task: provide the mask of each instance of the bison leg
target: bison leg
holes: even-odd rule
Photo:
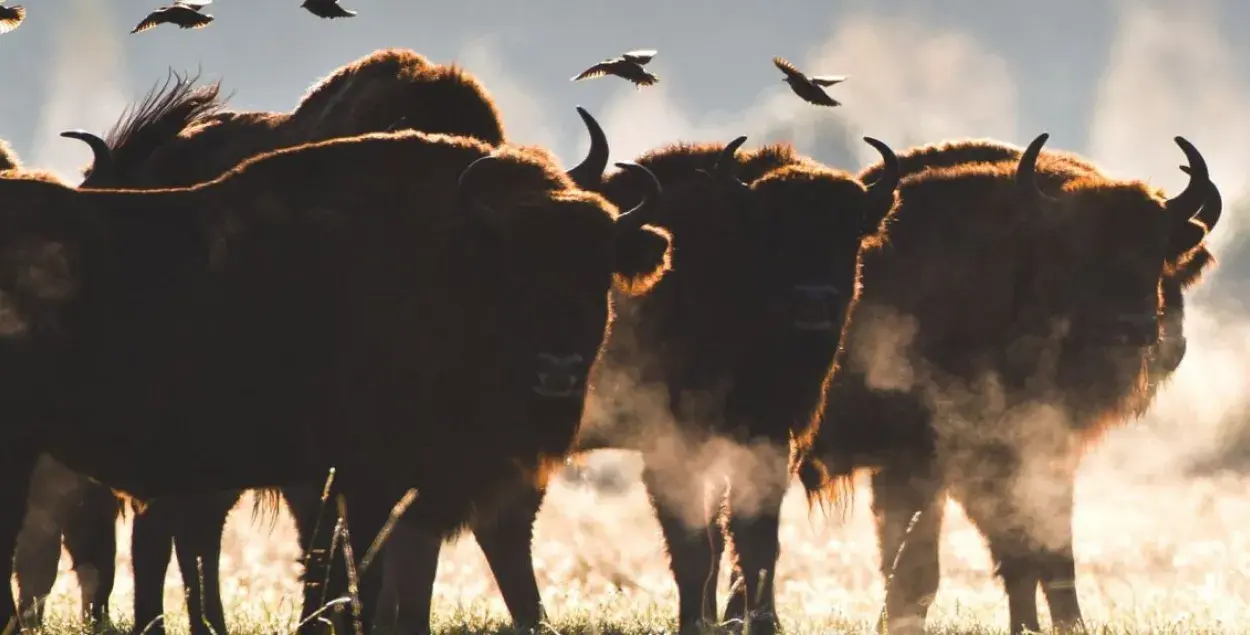
[[[332,500],[322,501],[320,488],[291,487],[283,491],[293,516],[303,553],[303,572],[302,576],[304,596],[300,619],[302,633],[317,633],[322,630],[319,620],[311,616],[323,607],[332,598],[327,595],[331,575],[335,573],[330,551],[338,513]]]
[[[532,553],[533,529],[546,489],[537,489],[527,482],[518,480],[512,484],[516,489],[505,498],[507,502],[494,517],[473,525],[474,535],[490,566],[517,631],[525,632],[536,628],[547,619],[535,575]]]
[[[174,537],[174,548],[183,580],[192,635],[227,635],[220,590],[219,566],[222,536],[228,513],[238,500],[238,492],[223,493],[188,497],[177,501],[178,511]]]
[[[877,626],[879,632],[898,633],[923,633],[928,610],[936,595],[940,579],[939,542],[945,496],[941,483],[932,470],[890,465],[873,474],[871,482],[873,501],[872,505],[880,546],[881,572],[886,581],[885,610]]]
[[[12,511],[0,525],[0,546],[9,556],[0,559],[5,565],[3,569],[3,580],[11,580],[13,572],[13,556],[16,550],[18,535],[22,528],[24,517],[17,511],[26,509],[29,498],[32,473],[39,455],[31,444],[23,441],[12,441],[5,444],[2,463],[4,472],[0,481],[6,485],[0,492],[0,505]],[[17,611],[11,587],[6,587],[6,591],[0,594],[0,621],[5,629],[15,625]]]
[[[117,546],[116,539],[116,522],[118,501],[112,491],[94,483],[85,485],[80,504],[71,510],[64,531],[65,546],[71,557],[80,588],[81,608],[84,618],[97,625],[108,624],[108,604],[114,584]]]
[[[383,581],[375,616],[375,627],[383,632],[417,635],[427,635],[431,632],[430,625],[432,595],[442,543],[440,536],[409,522],[398,522],[394,526],[382,552]]]
[[[30,490],[22,527],[18,537],[14,563],[19,590],[20,619],[23,628],[34,628],[43,625],[44,603],[56,580],[61,552],[62,532],[66,529],[70,510],[78,505],[83,478],[44,454],[36,464],[31,477]]]
[[[769,634],[775,632],[779,625],[776,615],[774,584],[776,564],[779,556],[779,522],[782,503],[789,483],[788,456],[784,450],[773,454],[766,454],[750,472],[736,471],[731,473],[727,527],[733,543],[736,559],[735,568],[743,577],[741,591],[730,598],[730,603],[726,608],[726,621],[736,617],[750,621],[749,633]]]
[[[169,501],[159,500],[150,501],[145,509],[134,514],[131,542],[132,562],[134,581],[134,621],[133,630],[135,635],[165,635],[163,607],[164,582],[170,561],[174,527]]]
[[[653,461],[644,456],[642,479],[656,513],[670,556],[670,564],[679,593],[679,629],[683,632],[701,632],[706,624],[716,621],[716,585],[720,561],[725,545],[724,535],[715,520],[725,493],[725,482],[716,479],[714,491],[705,495],[703,478],[664,459]],[[687,518],[691,510],[696,510],[698,518]]]
[[[1076,590],[1072,522],[1074,504],[1075,474],[1065,474],[1063,478],[1052,482],[1056,487],[1053,511],[1055,538],[1038,541],[1044,546],[1039,556],[1040,561],[1040,578],[1042,589],[1050,610],[1053,627],[1060,632],[1084,629],[1083,620]]]

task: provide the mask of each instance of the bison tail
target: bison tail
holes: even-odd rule
[[[808,455],[797,466],[797,475],[806,495],[810,513],[818,506],[824,518],[829,519],[831,509],[836,512],[839,518],[844,521],[849,511],[853,508],[854,500],[853,474],[839,475],[832,474],[820,460]]]
[[[267,524],[270,532],[275,528],[283,498],[282,489],[275,487],[259,488],[253,490],[252,522],[255,524],[259,519],[262,524]]]

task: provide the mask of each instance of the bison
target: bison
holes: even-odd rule
[[[714,617],[716,572],[725,543],[721,532],[712,530],[722,500],[728,500],[727,528],[746,582],[727,610],[727,618],[749,616],[755,633],[775,629],[772,582],[778,551],[778,515],[789,478],[788,461],[792,439],[805,444],[839,340],[844,316],[855,289],[860,246],[882,240],[879,227],[894,205],[897,178],[889,168],[867,188],[850,175],[800,156],[787,144],[739,152],[744,136],[729,144],[674,144],[640,156],[636,161],[654,171],[666,194],[656,217],[677,239],[672,271],[645,297],[619,298],[619,316],[606,346],[604,362],[595,369],[581,450],[610,447],[641,450],[645,461],[644,479],[663,531],[679,591],[679,625],[686,631]],[[534,626],[544,617],[530,554],[532,528],[544,491],[516,482],[510,505],[490,520],[472,526],[517,626]],[[431,591],[440,543],[433,536],[397,536],[394,570],[402,574],[399,631],[428,632]],[[639,196],[624,171],[603,176],[608,154],[601,131],[592,125],[592,147],[578,174],[581,186],[599,191],[618,205],[635,205]],[[699,455],[720,454],[714,439],[730,439],[752,459],[716,476],[712,495],[705,500]],[[880,141],[867,139],[891,166],[894,154]]]
[[[406,518],[425,529],[444,533],[489,510],[497,487],[521,473],[539,483],[573,443],[578,425],[535,425],[517,413],[582,401],[585,392],[564,380],[588,374],[611,322],[610,288],[644,295],[666,272],[671,245],[667,232],[644,223],[661,189],[646,168],[629,166],[648,192],[647,200],[623,214],[601,196],[580,190],[541,148],[492,147],[475,139],[407,131],[314,142],[253,157],[218,178],[191,187],[143,190],[76,189],[11,171],[0,182],[6,212],[0,237],[0,295],[6,315],[1,362],[15,378],[4,387],[9,497],[24,494],[39,451],[137,500],[319,482],[330,467],[337,468],[336,488],[350,504],[350,546],[362,555],[406,488],[421,492]],[[376,568],[360,579],[361,608],[368,615],[376,598]],[[20,521],[3,526],[11,549]]]
[[[413,51],[385,48],[342,67],[314,86],[291,113],[225,111],[217,83],[197,88],[193,78],[154,88],[141,103],[124,115],[104,139],[82,132],[70,133],[92,146],[94,163],[84,171],[86,187],[158,187],[190,185],[216,176],[258,152],[330,138],[405,127],[471,136],[496,146],[504,141],[504,130],[491,96],[474,76],[456,67],[433,64]],[[226,632],[218,582],[218,565],[221,535],[227,513],[236,504],[239,491],[185,498],[165,497],[136,517],[131,551],[135,562],[135,629],[164,628],[156,619],[163,613],[163,587],[172,538],[186,588],[192,633]],[[23,538],[32,548],[19,548],[18,575],[25,608],[50,591],[59,554],[35,545],[52,543],[59,532],[46,532],[41,542],[31,533]],[[114,530],[114,511],[93,503],[72,518],[76,527],[66,527],[67,541],[86,541],[98,556],[85,563],[101,571],[112,564],[113,553],[95,544]],[[319,488],[287,490],[303,543],[316,525],[320,511]],[[108,589],[101,588],[94,596],[92,616],[104,618]],[[81,478],[72,491],[98,499],[100,487]],[[320,606],[320,589],[312,586],[305,612]],[[61,508],[77,509],[78,499],[61,500]],[[91,554],[71,549],[76,565]],[[270,491],[265,501],[276,502]]]
[[[891,632],[919,632],[938,585],[938,538],[946,495],[958,500],[985,537],[1008,596],[1012,633],[1039,629],[1036,592],[1040,582],[1058,628],[1080,624],[1072,544],[1073,489],[1080,456],[1110,425],[1146,410],[1159,384],[1179,365],[1184,353],[1182,290],[1196,283],[1213,260],[1203,241],[1220,216],[1221,201],[1201,154],[1183,138],[1175,138],[1189,161],[1190,183],[1172,199],[1140,182],[1112,180],[1086,159],[1067,153],[1043,153],[1044,133],[1023,150],[993,141],[966,141],[919,148],[903,154],[899,206],[889,223],[889,241],[864,250],[862,288],[847,326],[816,437],[799,470],[810,495],[826,503],[845,490],[855,469],[870,468],[883,574],[889,580],[883,625]]]

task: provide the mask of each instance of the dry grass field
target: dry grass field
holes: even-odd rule
[[[1144,446],[1141,430],[1125,430],[1089,459],[1080,486],[1076,532],[1080,587],[1088,617],[1107,633],[1244,632],[1250,613],[1250,487],[1239,477],[1203,478],[1153,482],[1143,477],[1149,466],[1125,464]],[[593,487],[561,479],[553,488],[540,517],[536,541],[536,562],[542,590],[559,633],[658,633],[673,626],[676,598],[658,530],[628,454],[613,453],[595,461],[624,464],[622,488],[597,493]],[[810,513],[797,487],[785,504],[778,592],[790,633],[867,632],[883,597],[867,491],[861,488],[845,522]],[[249,497],[245,497],[229,521],[223,552],[223,594],[234,634],[291,632],[298,610],[294,533],[285,511],[271,535],[266,525],[251,523]],[[939,632],[1000,632],[1007,621],[1004,597],[991,574],[989,557],[979,535],[952,504],[942,545],[943,582],[933,614]],[[461,539],[444,550],[435,590],[437,618],[443,633],[503,632],[506,613],[481,555],[472,539]],[[70,618],[77,604],[77,584],[72,574],[60,576],[51,599],[49,631],[74,630]],[[129,621],[131,590],[128,546],[122,545],[111,614],[124,624]],[[167,579],[166,605],[174,610],[173,633],[185,633],[181,585],[172,566]],[[721,588],[727,588],[727,575],[722,571]]]

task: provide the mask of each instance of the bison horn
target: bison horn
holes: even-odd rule
[[[1049,133],[1041,133],[1026,148],[1019,159],[1015,179],[1016,187],[1026,199],[1055,200],[1039,188],[1036,181],[1036,164],[1042,148],[1049,137]]]
[[[460,205],[491,225],[497,225],[502,217],[500,213],[477,198],[468,184],[470,180],[470,175],[483,164],[498,160],[494,155],[488,154],[471,162],[462,172],[458,180],[457,189],[458,200]]]
[[[644,166],[636,163],[628,162],[617,162],[616,167],[634,174],[644,183],[644,192],[643,199],[633,208],[617,216],[616,225],[619,231],[638,228],[647,221],[652,211],[658,206],[658,202],[662,194],[662,186],[654,173]]]
[[[579,188],[588,189],[597,186],[601,181],[609,159],[609,148],[606,136],[603,130],[594,118],[583,108],[579,106],[575,108],[581,117],[589,133],[591,141],[587,156],[576,166],[570,169],[566,173],[575,183]]]
[[[749,187],[734,175],[732,168],[735,164],[734,157],[735,153],[747,140],[747,136],[741,136],[736,138],[724,147],[714,163],[711,171],[700,169],[695,171],[715,181],[726,183],[741,188]]]
[[[747,136],[740,136],[727,144],[718,157],[713,167],[713,173],[723,179],[732,181],[738,184],[745,185],[733,174],[733,168],[736,163],[734,159],[736,152],[747,140]]]
[[[1222,196],[1219,189],[1213,181],[1209,181],[1207,197],[1201,209],[1195,218],[1205,226],[1208,233],[1212,230],[1220,218],[1222,213]],[[1179,166],[1181,170],[1187,174],[1192,174],[1191,169],[1187,166]]]
[[[1169,213],[1173,215],[1177,222],[1184,222],[1196,216],[1200,211],[1209,194],[1210,182],[1208,168],[1204,159],[1195,147],[1183,137],[1178,136],[1173,139],[1184,153],[1190,168],[1189,173],[1190,177],[1189,182],[1183,191],[1166,202],[1165,207]]]
[[[887,207],[884,202],[893,200],[893,194],[899,184],[901,171],[899,161],[896,155],[888,145],[881,141],[871,137],[863,137],[864,141],[875,149],[882,156],[883,166],[880,175],[867,189],[868,196],[874,203],[874,208]]]
[[[93,153],[93,163],[91,169],[91,177],[93,181],[103,179],[111,179],[114,174],[114,163],[111,150],[106,142],[95,134],[82,130],[70,130],[62,132],[60,136],[82,141],[90,147]]]

